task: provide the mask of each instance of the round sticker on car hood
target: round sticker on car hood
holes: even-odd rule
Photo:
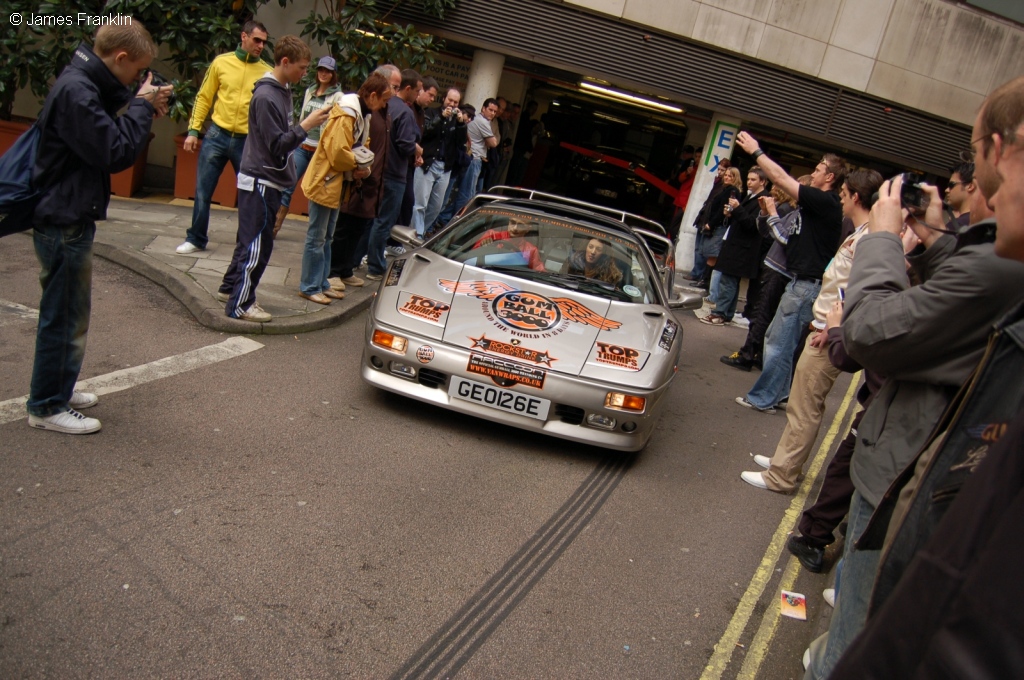
[[[563,318],[558,304],[544,296],[524,291],[510,291],[497,296],[491,304],[493,314],[503,324],[511,328],[523,331],[546,331],[557,327]]]
[[[430,345],[423,345],[417,349],[416,354],[417,358],[420,362],[425,364],[431,362],[435,355],[434,350]]]

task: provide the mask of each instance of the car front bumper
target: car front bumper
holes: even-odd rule
[[[519,385],[503,388],[528,396],[540,397],[552,402],[546,419],[540,420],[449,396],[448,388],[454,376],[482,383],[491,382],[487,377],[467,371],[471,351],[453,346],[375,321],[371,315],[367,322],[361,372],[363,379],[371,385],[444,408],[519,428],[574,441],[622,451],[638,451],[646,445],[656,425],[663,397],[669,386],[669,381],[654,390],[636,390],[623,385],[600,382],[548,371],[541,389]],[[605,407],[608,392],[618,392],[646,398],[646,407],[642,414]],[[403,353],[374,345],[372,340],[375,329],[408,339]],[[607,424],[607,419],[614,419],[614,427],[601,427],[591,424],[592,417]],[[425,363],[416,358],[427,354],[432,358]]]

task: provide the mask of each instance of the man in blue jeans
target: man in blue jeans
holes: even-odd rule
[[[467,127],[468,136],[471,147],[472,159],[470,165],[463,174],[458,187],[458,193],[451,205],[443,211],[440,217],[441,223],[445,224],[453,218],[478,191],[478,181],[482,173],[484,161],[488,150],[497,146],[498,142],[492,130],[491,121],[497,114],[499,109],[497,99],[487,98],[478,113],[469,123]]]
[[[847,167],[844,160],[833,154],[825,154],[811,175],[810,186],[804,186],[787,173],[761,150],[757,141],[746,132],[737,135],[737,143],[747,153],[752,155],[759,168],[764,171],[770,182],[796,198],[802,213],[800,232],[791,234],[786,250],[788,266],[795,277],[787,286],[775,316],[765,337],[762,373],[746,396],[735,399],[741,406],[772,414],[776,405],[788,396],[791,382],[794,354],[799,344],[803,329],[807,328],[813,316],[813,304],[819,293],[823,272],[839,247],[843,219],[842,206],[838,191],[847,176]]]
[[[203,139],[197,166],[196,192],[191,226],[186,235],[186,241],[176,248],[177,254],[188,255],[205,249],[207,244],[211,198],[226,164],[230,161],[237,176],[248,131],[249,104],[256,81],[271,69],[271,65],[261,60],[261,54],[268,38],[267,30],[261,23],[249,20],[242,27],[240,47],[233,52],[221,54],[212,61],[198,91],[183,148],[186,153],[194,153],[199,143],[199,134],[209,112],[212,121]]]
[[[92,247],[96,221],[106,219],[111,174],[131,167],[147,141],[154,115],[166,114],[171,87],[153,87],[150,75],[134,96],[131,89],[158,51],[149,33],[138,20],[125,25],[105,25],[97,29],[93,49],[82,43],[48,95],[39,121],[42,127],[35,170],[58,177],[44,192],[33,214],[33,240],[41,267],[40,282],[42,286],[33,370],[27,408],[30,427],[70,434],[86,434],[101,430],[100,420],[82,415],[78,410],[97,405],[97,395],[74,390],[85,354],[91,307]],[[110,113],[128,107],[120,117]]]
[[[387,112],[391,119],[391,144],[386,161],[383,177],[383,192],[378,215],[370,227],[367,250],[367,280],[380,281],[386,268],[385,248],[391,229],[396,223],[400,213],[410,170],[422,150],[419,144],[421,134],[412,107],[422,88],[422,78],[416,71],[407,68],[403,72],[399,92],[388,101]]]

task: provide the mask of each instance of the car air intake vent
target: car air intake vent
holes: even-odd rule
[[[435,388],[444,386],[447,380],[447,375],[438,371],[426,368],[421,368],[419,371],[419,383],[427,387]]]
[[[585,414],[584,410],[580,408],[561,404],[555,405],[555,414],[563,422],[570,424],[578,425],[583,422]]]

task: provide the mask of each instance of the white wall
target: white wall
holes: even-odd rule
[[[964,124],[971,125],[978,106],[992,89],[1013,77],[1024,74],[1024,26],[945,0],[563,0],[564,2],[702,42]]]

